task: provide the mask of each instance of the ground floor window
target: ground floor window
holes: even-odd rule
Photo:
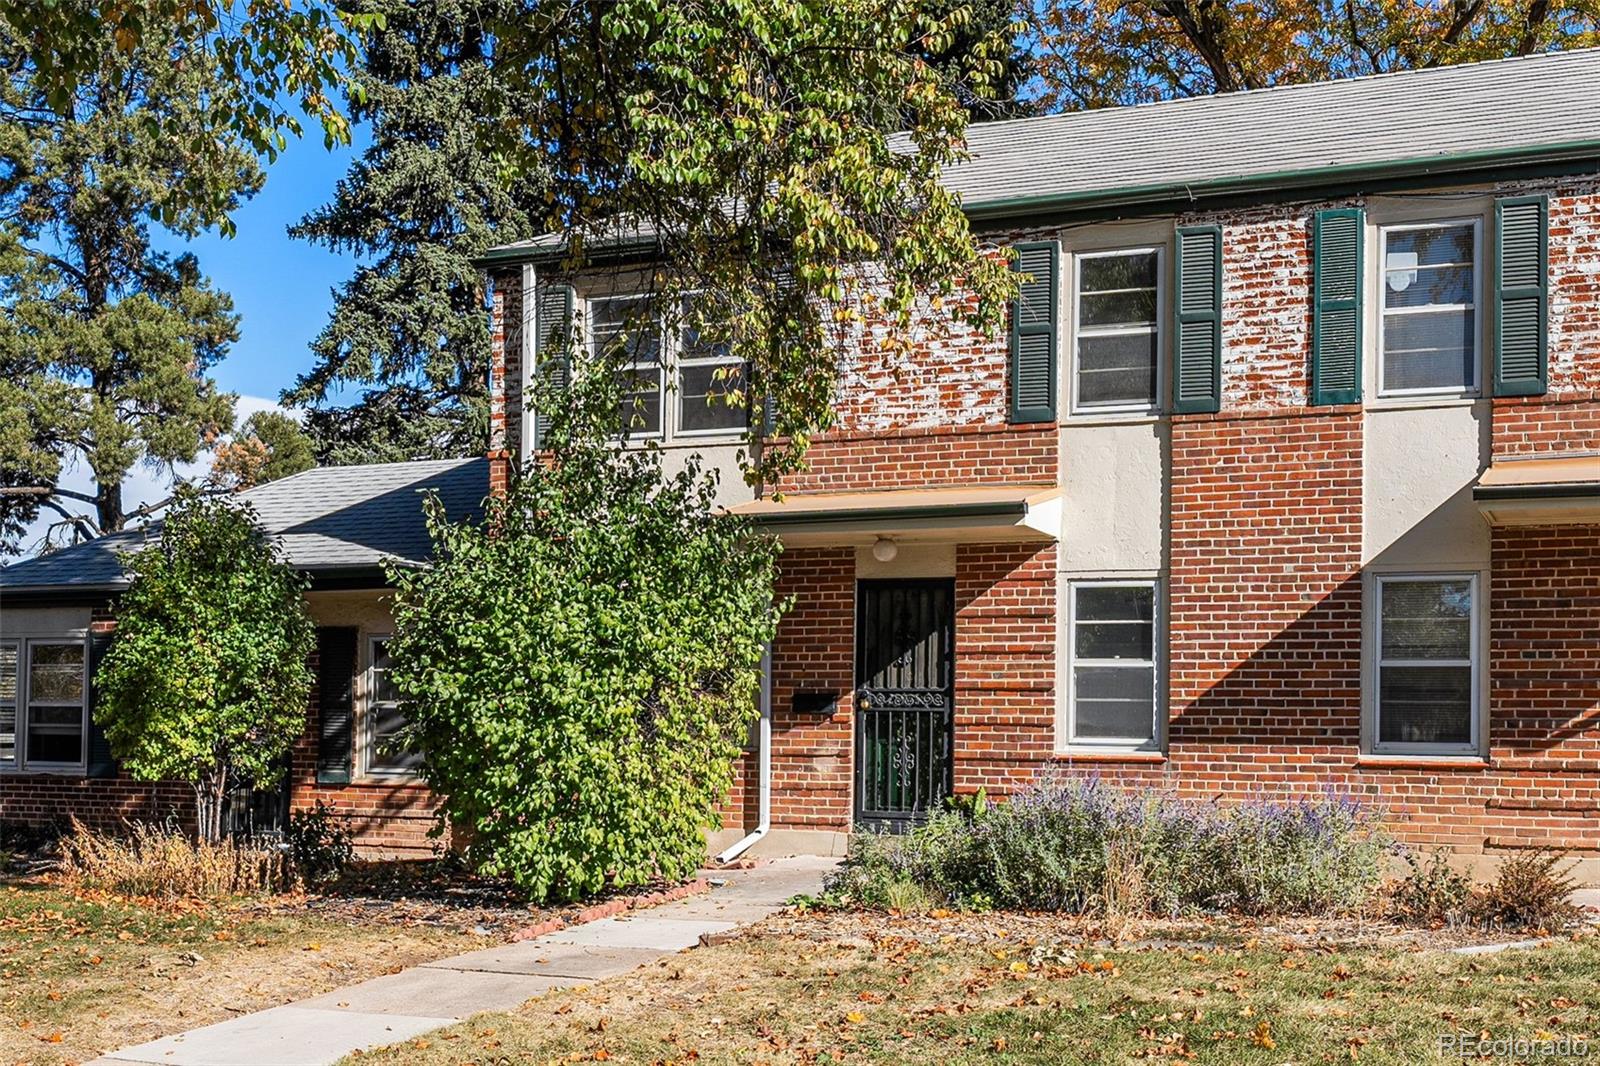
[[[30,641],[27,646],[28,656],[23,737],[23,758],[26,766],[46,769],[81,768],[85,765],[85,745],[87,712],[84,643],[78,642]]]
[[[1154,580],[1128,581],[1095,581],[1072,581],[1068,587],[1068,687],[1067,738],[1073,744],[1149,749],[1159,743],[1157,660],[1159,649],[1159,586]]]
[[[17,733],[18,703],[20,691],[19,676],[19,647],[16,641],[0,642],[0,767],[11,768],[15,766],[17,754]]]
[[[1479,616],[1476,575],[1380,575],[1376,582],[1376,619],[1375,737],[1377,749],[1429,753],[1470,753],[1478,751],[1480,671]]]
[[[406,722],[391,676],[387,637],[371,638],[368,676],[366,718],[366,769],[369,774],[413,774],[421,767],[421,756],[407,741],[404,734]]]

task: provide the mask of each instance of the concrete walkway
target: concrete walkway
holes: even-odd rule
[[[714,874],[728,882],[706,894],[562,930],[524,942],[491,947],[384,976],[300,1002],[274,1008],[116,1051],[88,1066],[155,1064],[166,1066],[324,1066],[353,1052],[406,1040],[482,1011],[511,1009],[552,989],[572,987],[624,973],[662,956],[696,946],[703,935],[725,932],[773,914],[798,892],[815,893],[838,859],[800,857],[776,860],[755,869]]]

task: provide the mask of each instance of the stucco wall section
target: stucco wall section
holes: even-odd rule
[[[1365,413],[1364,495],[1363,506],[1364,528],[1363,564],[1428,568],[1458,566],[1479,570],[1489,561],[1489,528],[1472,498],[1472,486],[1487,460],[1489,447],[1489,402],[1478,403],[1426,408],[1369,409]]]
[[[1063,524],[1058,555],[1061,571],[1083,573],[1160,570],[1163,566],[1166,525],[1166,485],[1171,426],[1164,422],[1145,421],[1128,423],[1076,424],[1069,421],[1062,429]]]

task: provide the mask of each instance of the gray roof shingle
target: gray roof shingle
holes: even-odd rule
[[[1316,176],[1343,171],[1376,171],[1402,164],[1424,167],[1467,159],[1572,148],[1584,159],[1600,159],[1600,47],[1334,81],[970,125],[967,134],[971,158],[945,170],[944,180],[974,216],[1023,215],[1035,202],[1077,202],[1087,206],[1165,201],[1230,186],[1247,188],[1284,175]],[[566,248],[563,234],[548,234],[488,250],[484,263],[541,257]],[[590,243],[603,246],[612,235],[600,234]],[[618,235],[641,240],[648,232]]]
[[[488,489],[488,460],[479,458],[317,468],[248,490],[235,498],[252,504],[265,532],[277,541],[291,565],[309,573],[376,569],[385,559],[419,562],[427,558],[431,549],[420,506],[424,492],[437,492],[450,519],[463,520],[479,518]],[[116,553],[134,550],[159,537],[159,522],[146,529],[124,531],[0,568],[0,593],[44,590],[115,591],[128,583]]]

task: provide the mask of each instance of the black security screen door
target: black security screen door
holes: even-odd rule
[[[860,581],[857,600],[856,814],[858,822],[869,827],[901,829],[923,818],[949,794],[952,787],[952,722],[954,666],[954,593],[953,580]]]

